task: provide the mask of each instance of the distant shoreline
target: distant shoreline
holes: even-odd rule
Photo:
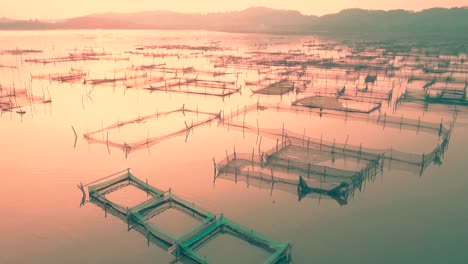
[[[426,45],[432,43],[449,43],[450,48],[467,54],[468,45],[468,8],[436,8],[415,12],[402,10],[380,11],[357,9],[344,10],[336,14],[325,15],[320,17],[304,15],[297,11],[272,9],[261,7],[256,7],[240,11],[220,13],[198,14],[179,13],[166,11],[153,11],[133,13],[114,13],[94,14],[52,22],[44,22],[37,20],[19,21],[5,18],[0,20],[0,31],[21,31],[110,30],[130,30],[191,31],[199,31],[240,34],[255,34],[289,36],[315,36],[320,38],[338,41],[397,41],[416,42],[421,45]]]

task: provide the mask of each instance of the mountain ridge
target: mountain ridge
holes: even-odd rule
[[[66,19],[54,22],[32,21],[21,21],[4,18],[0,21],[0,28],[5,30],[12,29],[170,29],[201,30],[248,33],[297,34],[337,34],[362,35],[391,33],[418,34],[440,33],[447,37],[450,33],[458,36],[464,34],[468,35],[468,7],[450,8],[432,8],[416,12],[399,9],[386,11],[380,10],[370,10],[354,8],[341,10],[340,12],[321,16],[305,15],[296,10],[286,10],[263,7],[252,7],[239,11],[204,13],[184,13],[162,10],[127,13],[99,13]]]

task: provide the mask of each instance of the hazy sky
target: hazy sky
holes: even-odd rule
[[[322,14],[334,13],[346,8],[383,9],[383,10],[398,9],[419,10],[434,7],[445,7],[468,6],[468,0],[232,0],[228,1],[222,0],[130,0],[75,0],[71,1],[63,0],[0,0],[0,17],[20,18],[24,19],[29,18],[41,18],[45,19],[56,18],[63,18],[83,15],[91,13],[106,12],[130,12],[148,10],[170,10],[184,12],[211,12],[235,10],[239,10],[254,6],[266,6],[274,8],[289,9],[300,10],[303,14],[324,15]]]

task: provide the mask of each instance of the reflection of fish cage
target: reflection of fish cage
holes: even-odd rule
[[[306,196],[319,197],[330,197],[342,205],[347,203],[348,199],[356,189],[361,189],[363,182],[367,179],[372,179],[381,169],[383,165],[383,160],[380,154],[367,153],[363,151],[355,152],[344,147],[330,146],[312,141],[284,136],[280,147],[278,142],[276,148],[266,152],[259,151],[260,155],[235,153],[216,164],[217,171],[216,178],[230,179],[236,182],[240,180],[259,187],[266,182],[270,182],[272,190],[276,184],[282,190],[291,192],[295,188],[300,199]]]
[[[263,249],[271,253],[270,257],[263,263],[289,263],[291,260],[291,243],[282,243],[273,241],[253,231],[239,225],[229,220],[222,215],[217,220],[213,222],[199,233],[187,240],[177,245],[177,253],[194,262],[203,264],[208,262],[203,257],[197,254],[196,250],[212,239],[219,235],[232,235],[242,239],[250,244]]]
[[[215,220],[216,216],[213,214],[201,208],[197,207],[194,203],[190,203],[174,195],[169,190],[169,194],[163,197],[157,197],[133,208],[131,211],[130,219],[133,225],[139,225],[149,232],[153,236],[170,247],[175,245],[178,241],[182,241],[200,232],[206,225]],[[170,209],[177,210],[198,221],[198,224],[194,227],[180,235],[167,232],[156,226],[149,221],[152,218]]]
[[[104,209],[107,216],[108,212],[126,222],[129,230],[135,230],[148,239],[148,246],[152,242],[176,256],[181,263],[208,263],[205,259],[199,256],[195,251],[209,241],[221,234],[227,234],[235,236],[255,246],[270,252],[270,256],[265,263],[289,263],[291,259],[291,243],[283,243],[275,242],[253,231],[239,225],[227,219],[222,215],[217,220],[215,215],[172,194],[171,190],[164,192],[153,187],[133,176],[129,169],[106,177],[89,184],[95,184],[88,187],[91,202]],[[167,231],[157,227],[149,221],[155,217],[170,209],[175,209],[199,221],[197,225],[180,235],[171,234]],[[105,195],[129,185],[132,185],[148,193],[149,199],[135,206],[128,208],[113,202],[106,198]],[[84,194],[84,185],[78,185]]]
[[[126,156],[132,151],[138,150],[144,148],[149,147],[162,141],[185,134],[188,136],[188,133],[198,127],[212,122],[220,118],[220,114],[213,113],[187,109],[183,106],[182,108],[173,111],[161,112],[125,121],[120,121],[99,130],[98,130],[84,134],[84,138],[90,143],[97,143],[107,145],[108,149],[112,147],[124,150]],[[179,127],[174,129],[174,131],[167,134],[151,137],[131,142],[120,142],[114,141],[108,137],[108,132],[112,130],[117,130],[125,126],[132,124],[137,124],[151,120],[157,120],[162,117],[168,117],[178,113],[184,116],[188,113],[205,116],[202,120],[194,123],[193,120],[189,125],[186,120],[184,123],[185,127]],[[99,140],[98,136],[101,132],[102,134],[107,130],[107,137]]]
[[[88,187],[89,197],[104,205],[105,209],[110,208],[114,210],[122,215],[127,216],[132,208],[127,207],[111,201],[105,196],[113,192],[126,187],[131,186],[135,187],[140,190],[146,193],[148,197],[162,197],[164,192],[155,188],[140,180],[133,175],[128,171],[127,171],[121,175],[101,183],[93,185]]]

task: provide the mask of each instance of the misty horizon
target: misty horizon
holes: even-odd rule
[[[355,4],[343,3],[336,5],[331,4],[324,8],[320,4],[316,4],[311,8],[295,2],[287,5],[277,3],[276,1],[267,4],[262,1],[256,1],[250,4],[233,6],[225,5],[222,7],[211,4],[209,9],[202,9],[198,6],[194,7],[190,7],[190,5],[179,5],[173,6],[162,3],[157,4],[157,6],[147,5],[142,8],[135,8],[131,6],[124,7],[117,3],[109,5],[102,1],[102,6],[89,7],[85,4],[73,7],[73,4],[66,4],[66,8],[60,8],[59,4],[52,1],[50,11],[60,9],[60,15],[49,13],[45,13],[41,9],[44,4],[37,8],[28,8],[27,10],[20,6],[21,0],[14,3],[7,3],[0,12],[0,19],[27,20],[35,19],[44,21],[51,20],[59,20],[96,14],[119,14],[134,13],[157,12],[170,12],[186,14],[201,14],[203,15],[236,12],[240,12],[248,9],[257,8],[266,8],[287,11],[296,11],[305,16],[322,16],[339,13],[344,10],[353,9],[360,9],[372,11],[388,11],[403,10],[413,12],[418,12],[429,9],[438,8],[467,8],[468,2],[464,1],[422,1],[424,5],[413,3],[405,3],[401,1],[394,1],[390,4],[377,4],[363,0],[357,2],[367,2],[361,5],[355,1]],[[343,2],[340,0],[336,0],[333,2]],[[27,3],[30,5],[35,5],[35,3]],[[206,3],[211,1],[205,0]]]

